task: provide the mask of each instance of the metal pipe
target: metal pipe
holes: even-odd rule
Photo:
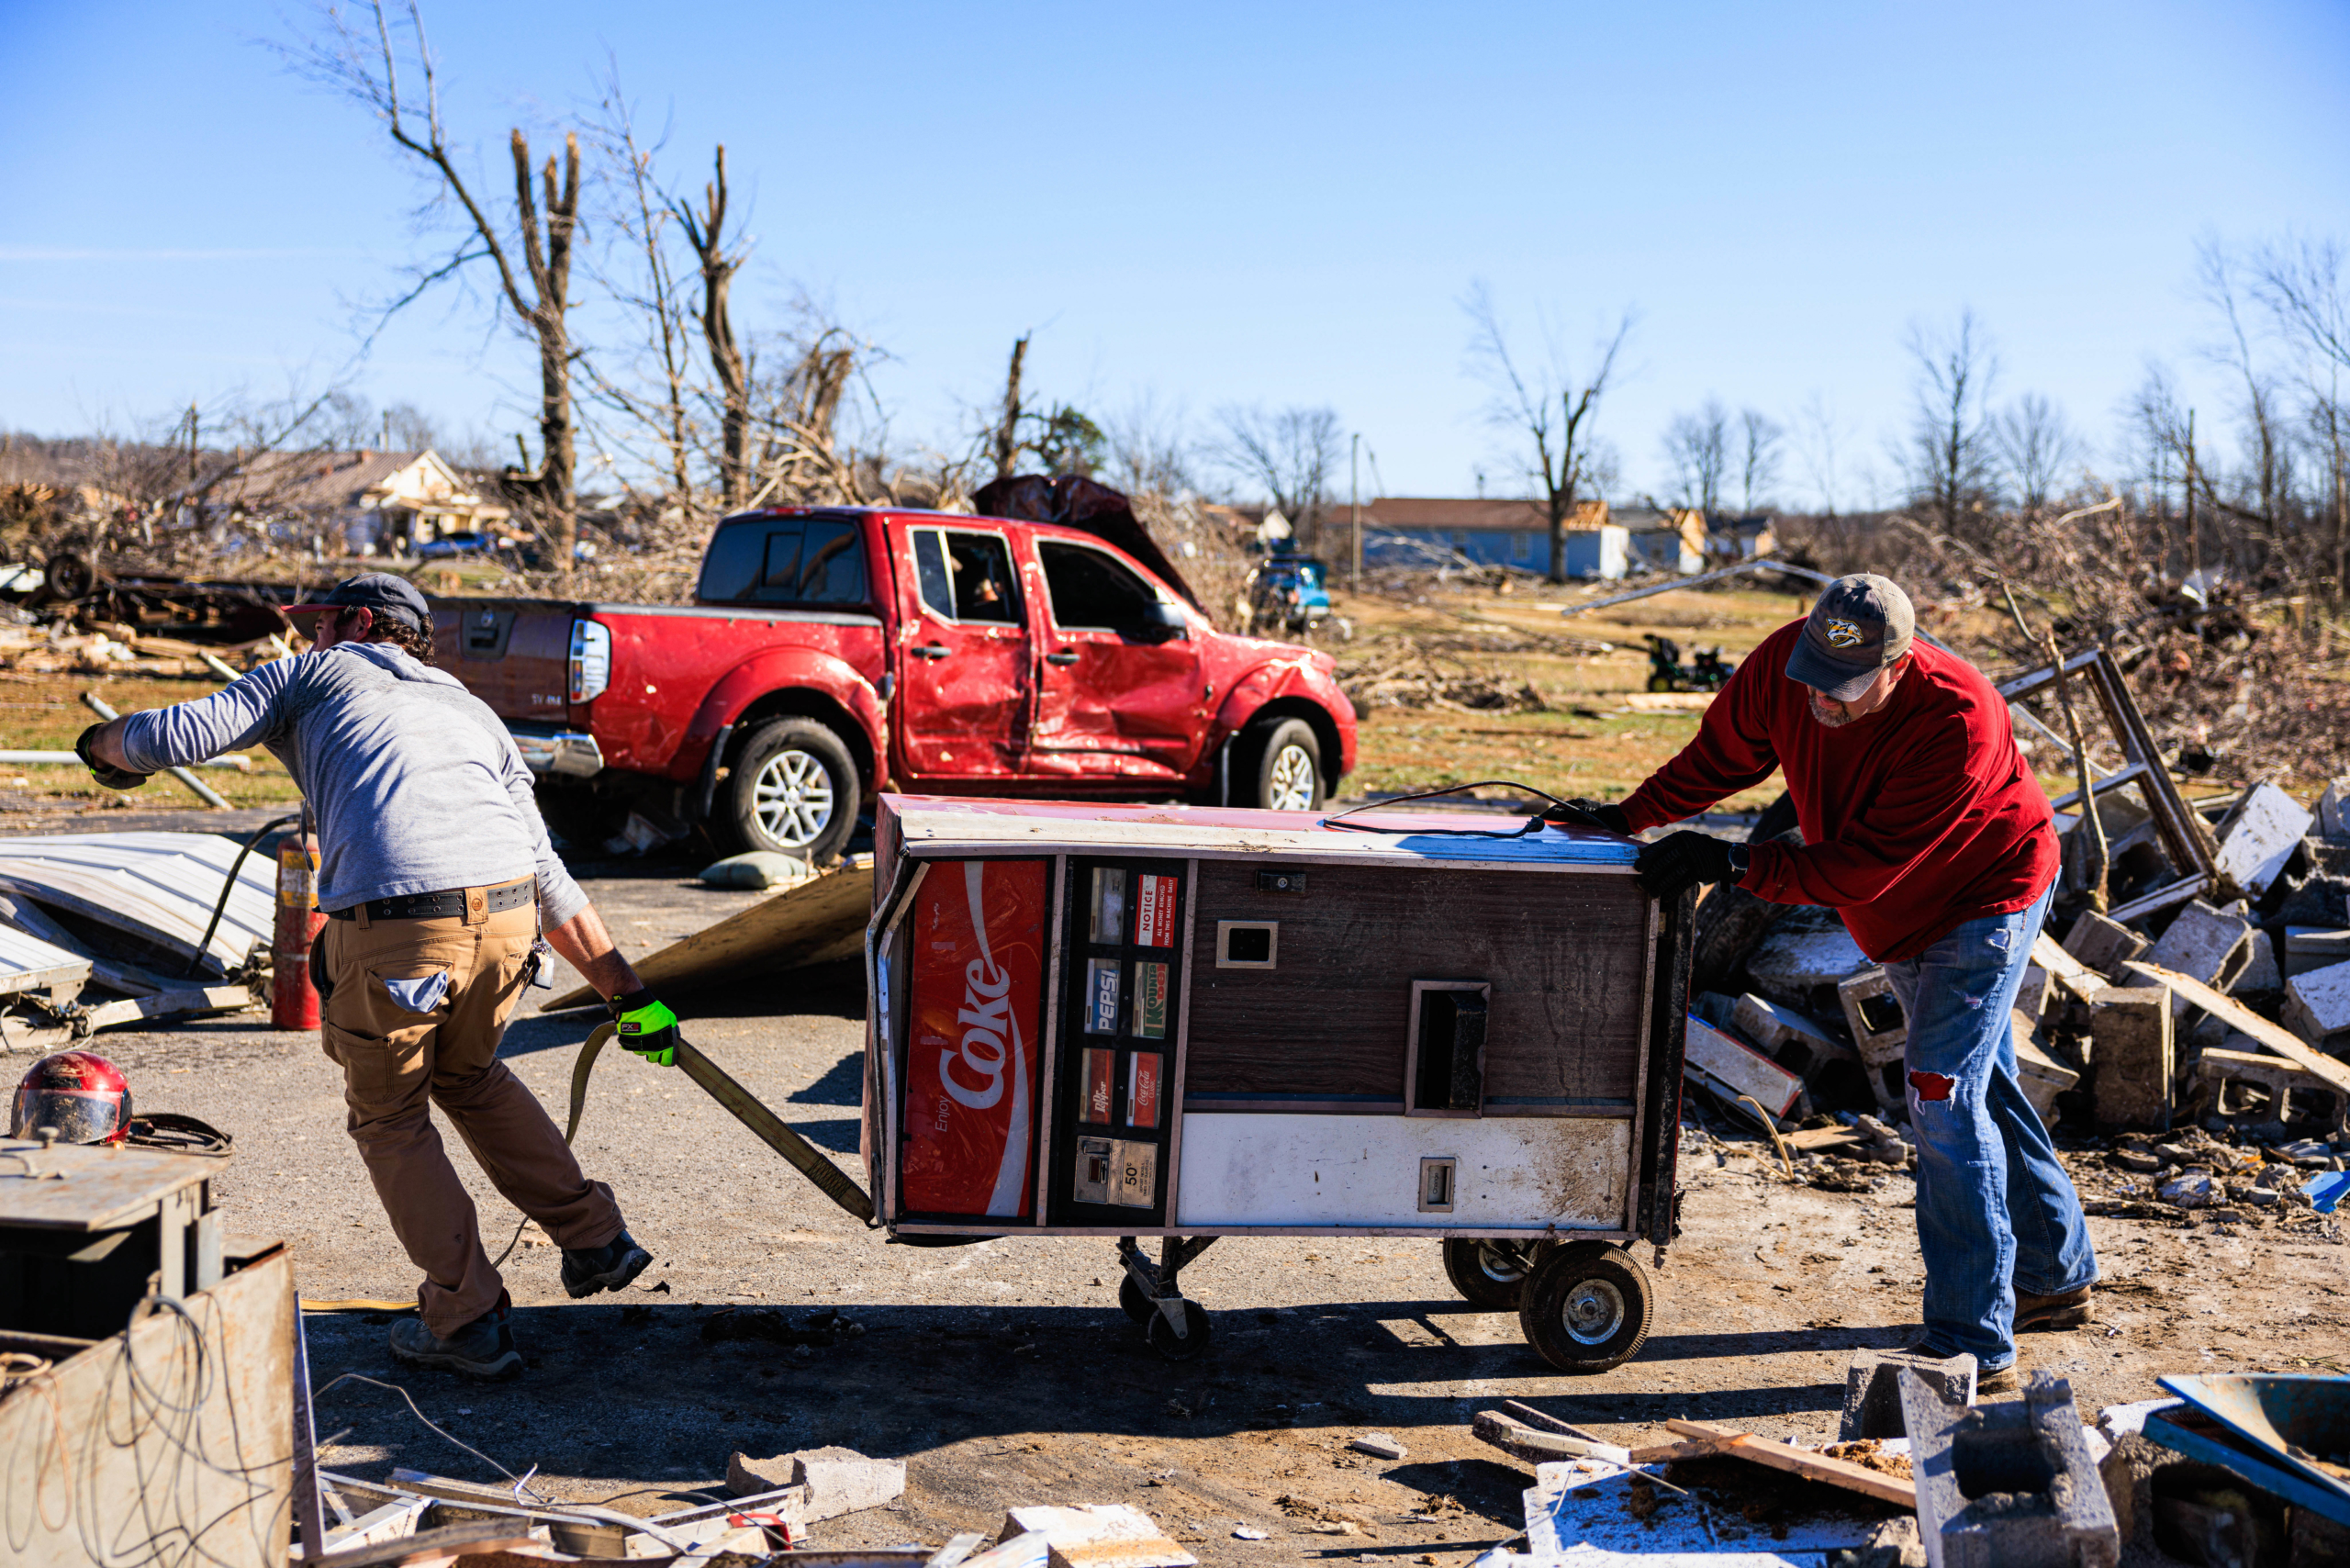
[[[1682,577],[1586,603],[1561,607],[1563,616],[1635,600],[1673,589],[1694,588],[1760,569],[1771,569],[1825,586],[1837,580],[1834,577],[1808,568],[1795,566],[1774,557],[1760,557],[1735,566],[1692,577]]]
[[[80,765],[81,760],[76,753],[69,751],[0,750],[0,765],[21,766]],[[206,760],[196,765],[202,767],[223,768],[250,773],[252,767],[252,758],[241,755],[231,754]]]

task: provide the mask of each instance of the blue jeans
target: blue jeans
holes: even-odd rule
[[[1973,1353],[1984,1372],[2012,1364],[2015,1289],[2053,1295],[2091,1283],[2098,1271],[2077,1194],[2057,1158],[2048,1133],[2020,1086],[2009,1017],[2053,890],[2029,909],[1964,923],[1916,958],[1883,966],[1907,1017],[1908,1110],[1918,1151],[1917,1222],[1926,1274],[1922,1314],[1929,1345],[1942,1354]]]

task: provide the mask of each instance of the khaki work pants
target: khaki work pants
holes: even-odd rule
[[[428,1114],[428,1101],[440,1106],[495,1188],[565,1249],[600,1248],[620,1234],[623,1219],[608,1186],[588,1181],[542,1104],[496,1055],[505,1023],[520,997],[522,967],[537,933],[533,904],[488,913],[481,889],[474,889],[467,915],[418,920],[330,919],[320,935],[332,990],[323,1008],[323,1048],[344,1070],[348,1126],[395,1233],[424,1279],[419,1294],[420,1317],[435,1335],[444,1338],[498,1305],[504,1284],[481,1246],[476,1213]],[[408,985],[397,996],[385,981],[427,981],[444,973],[447,989],[420,1012],[407,1003],[426,1000]]]

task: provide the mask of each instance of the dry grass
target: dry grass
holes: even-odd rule
[[[0,671],[0,750],[71,750],[77,736],[96,718],[79,700],[81,692],[93,691],[119,712],[128,713],[196,700],[222,689],[219,680],[132,675],[106,677],[28,674]],[[200,808],[201,803],[178,782],[162,776],[128,795],[98,787],[84,767],[71,766],[0,767],[0,788],[19,788],[67,808],[106,806],[119,801],[143,809]],[[236,807],[293,802],[300,797],[290,776],[268,751],[256,746],[242,753],[254,762],[252,774],[207,767],[196,776]]]

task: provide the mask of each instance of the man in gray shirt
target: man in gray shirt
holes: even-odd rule
[[[476,1215],[427,1112],[437,1103],[497,1188],[563,1249],[562,1281],[573,1298],[625,1286],[653,1260],[629,1236],[609,1186],[587,1179],[543,1106],[496,1056],[501,1033],[532,967],[539,933],[611,1003],[626,1047],[666,1065],[677,1023],[617,951],[601,919],[552,850],[535,803],[531,776],[502,722],[451,676],[431,668],[431,613],[421,594],[404,578],[376,572],[353,577],[290,615],[319,614],[310,653],[269,663],[207,699],[127,716],[86,731],[78,748],[104,784],[131,789],[156,770],[262,744],[286,765],[319,828],[325,1053],[344,1069],[349,1128],[397,1237],[423,1275],[419,1316],[394,1324],[390,1349],[398,1359],[489,1378],[521,1371],[509,1320],[510,1299],[481,1245]]]

